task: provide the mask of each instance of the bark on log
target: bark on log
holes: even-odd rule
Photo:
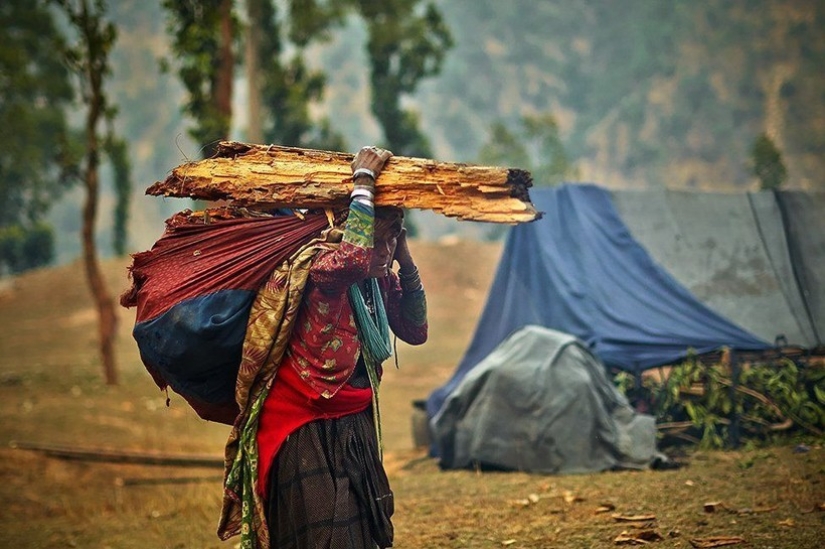
[[[350,164],[354,154],[277,146],[258,145],[235,142],[221,142],[215,157],[179,165],[163,182],[157,182],[146,190],[148,195],[182,197],[213,201],[225,200],[239,206],[260,209],[286,207],[291,208],[346,207],[352,187]],[[396,156],[389,160],[376,182],[376,205],[433,210],[446,216],[469,220],[512,224],[531,221],[541,217],[530,201],[528,190],[532,183],[530,172],[518,169],[442,162],[426,159]]]

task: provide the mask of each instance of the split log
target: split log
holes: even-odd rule
[[[352,154],[290,147],[258,145],[235,142],[221,142],[215,157],[179,165],[163,182],[157,182],[146,190],[148,195],[182,197],[213,201],[229,201],[236,205],[252,209],[346,207],[352,187],[351,170]],[[540,216],[530,201],[527,189],[533,184],[529,171],[510,168],[480,166],[398,156],[393,156],[388,162],[376,181],[376,205],[433,210],[447,216],[467,220],[512,224],[533,221]]]

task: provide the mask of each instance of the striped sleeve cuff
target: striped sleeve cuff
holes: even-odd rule
[[[374,208],[372,204],[366,204],[357,200],[353,200],[350,204],[349,212],[344,230],[343,241],[347,242],[356,246],[364,248],[372,248],[374,244]]]

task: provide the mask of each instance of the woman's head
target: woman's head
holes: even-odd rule
[[[375,210],[374,246],[370,268],[369,277],[381,277],[386,276],[392,264],[398,237],[403,229],[403,209],[392,207],[380,207]]]
[[[387,206],[383,207],[379,207],[375,209],[375,236],[379,235],[383,238],[397,238],[400,234],[403,227],[404,213],[402,209],[396,207]]]

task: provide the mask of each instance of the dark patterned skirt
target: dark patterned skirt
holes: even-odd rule
[[[383,548],[392,546],[393,530],[390,518],[393,512],[393,496],[380,460],[371,408],[363,412],[336,419],[314,421],[300,428],[288,437],[274,458],[269,478],[268,517],[272,549],[348,549]]]

